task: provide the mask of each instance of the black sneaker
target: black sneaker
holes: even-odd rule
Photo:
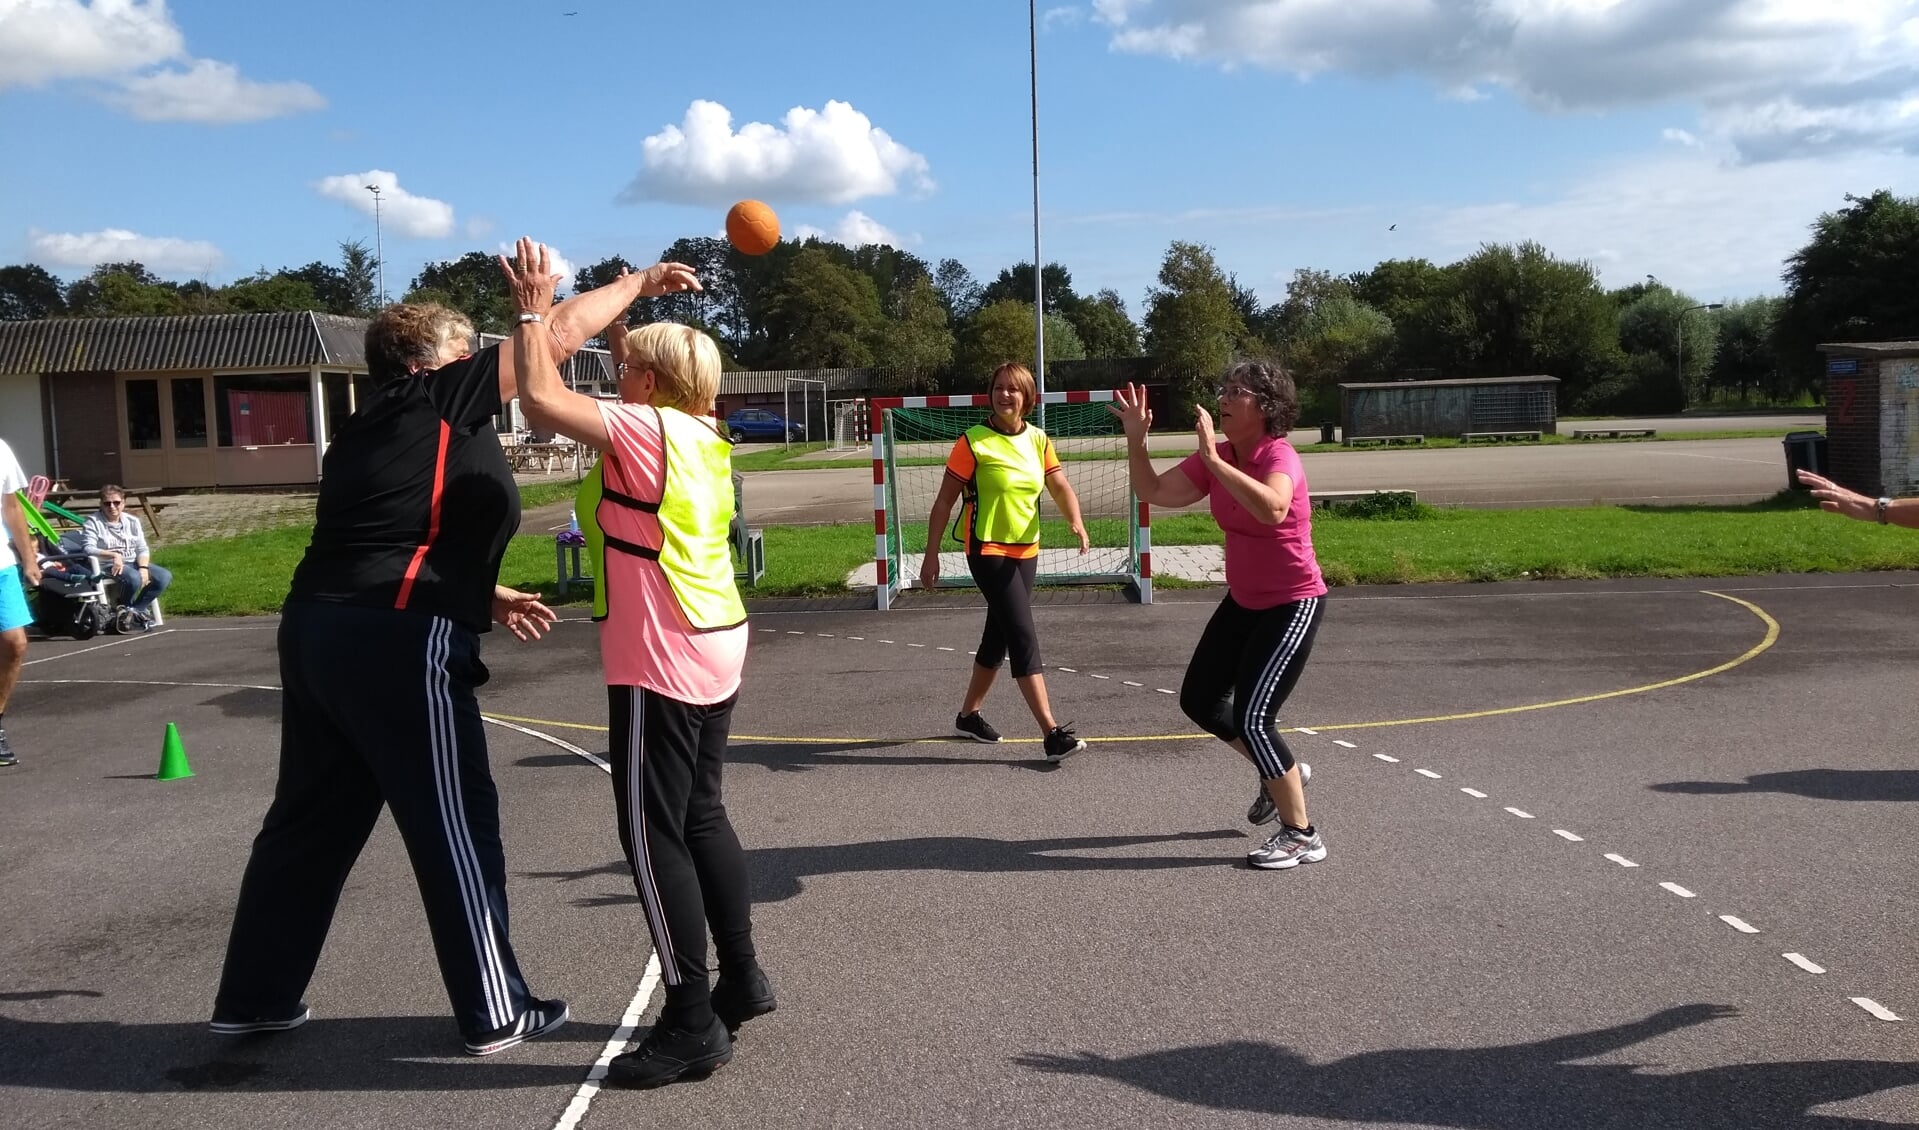
[[[1262,781],[1259,787],[1255,800],[1247,812],[1247,821],[1254,825],[1263,825],[1277,818],[1278,813]],[[1309,764],[1300,761],[1299,766],[1302,788],[1310,783],[1311,775],[1311,768]]]
[[[969,737],[978,742],[989,744],[999,743],[1002,739],[1000,733],[982,718],[981,714],[976,711],[969,714],[957,714],[954,724],[954,732],[960,736]]]
[[[11,749],[4,728],[0,728],[0,768],[17,764],[18,758]]]
[[[1070,723],[1057,726],[1044,737],[1043,744],[1046,760],[1056,763],[1087,748],[1086,742],[1077,738]]]
[[[642,1089],[656,1087],[683,1079],[692,1080],[704,1078],[733,1058],[733,1043],[724,1025],[717,1015],[705,1030],[669,1028],[656,1024],[635,1050],[615,1057],[608,1063],[607,1080],[612,1085]]]
[[[729,1035],[734,1036],[745,1021],[775,1011],[777,1006],[773,990],[763,971],[756,964],[747,972],[736,976],[724,973],[717,980],[711,994],[712,1008],[724,1025]]]
[[[305,1002],[300,1002],[292,1014],[277,1017],[241,1016],[217,1008],[209,1024],[210,1031],[219,1035],[235,1036],[291,1030],[304,1024],[311,1017],[311,1011]]]
[[[537,1000],[513,1022],[465,1044],[466,1053],[475,1056],[488,1056],[508,1049],[553,1031],[565,1023],[569,1016],[569,1009],[564,999]]]

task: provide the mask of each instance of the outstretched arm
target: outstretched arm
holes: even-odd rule
[[[521,392],[522,406],[530,422],[537,427],[560,433],[605,452],[611,445],[597,400],[565,388],[551,351],[545,346],[548,337],[541,322],[523,322],[516,326],[509,349],[501,351],[503,373],[509,356],[525,382]],[[520,313],[544,316],[552,309],[553,288],[557,277],[550,272],[550,251],[544,246],[524,237],[518,242],[515,261],[500,260]]]
[[[1121,420],[1127,439],[1129,479],[1134,493],[1150,505],[1176,508],[1192,505],[1204,497],[1204,492],[1176,467],[1162,474],[1154,471],[1145,441],[1154,416],[1147,404],[1147,392],[1144,386],[1130,384],[1116,393],[1115,403],[1108,405],[1108,411]]]
[[[1799,482],[1812,488],[1811,496],[1820,501],[1821,509],[1857,520],[1877,521],[1880,517],[1876,500],[1844,487],[1820,475],[1802,469],[1797,472]],[[1883,517],[1886,524],[1919,529],[1919,499],[1894,499],[1889,501]]]
[[[636,298],[702,289],[692,268],[680,263],[660,263],[641,271],[624,273],[611,282],[552,306],[543,334],[545,349],[555,367],[573,354],[589,339],[622,315]],[[502,350],[499,364],[501,404],[518,396],[526,372],[508,350]],[[503,269],[509,268],[505,256],[498,257]]]

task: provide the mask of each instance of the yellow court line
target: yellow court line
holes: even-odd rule
[[[1653,692],[1718,675],[1748,662],[1773,647],[1780,635],[1780,624],[1757,604],[1712,590],[1695,590],[1745,608],[1767,626],[1762,640],[1734,659],[1705,670],[1646,685],[1547,702],[1444,715],[1354,723],[1312,724],[1303,728],[1318,731],[1332,731],[1461,721],[1585,704],[1610,699]],[[733,734],[731,740],[782,744],[847,745],[949,744],[953,739],[946,737],[896,740],[880,738],[776,736]],[[1099,736],[1093,740],[1101,744],[1127,742],[1158,742],[1207,739],[1214,735],[1203,733],[1124,736]],[[602,726],[488,713],[485,717],[528,724],[602,732],[609,728]],[[1007,738],[1001,744],[1040,744],[1041,738]]]

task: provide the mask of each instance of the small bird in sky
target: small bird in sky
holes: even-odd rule
[[[574,16],[579,13],[576,11],[569,11],[563,12],[563,16]]]
[[[1396,230],[1396,223],[1389,226],[1389,231]]]

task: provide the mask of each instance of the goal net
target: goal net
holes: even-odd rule
[[[1123,430],[1105,405],[1113,399],[1112,391],[1043,393],[1041,408],[1030,417],[1051,439],[1079,503],[1092,548],[1083,556],[1047,491],[1042,491],[1038,584],[1128,584],[1143,604],[1151,601],[1150,514],[1131,491]],[[954,441],[990,414],[989,397],[974,395],[875,398],[870,410],[875,487],[877,607],[887,610],[904,588],[917,585],[927,541],[927,523]],[[963,501],[938,535],[940,587],[972,587],[963,544],[954,534]]]

